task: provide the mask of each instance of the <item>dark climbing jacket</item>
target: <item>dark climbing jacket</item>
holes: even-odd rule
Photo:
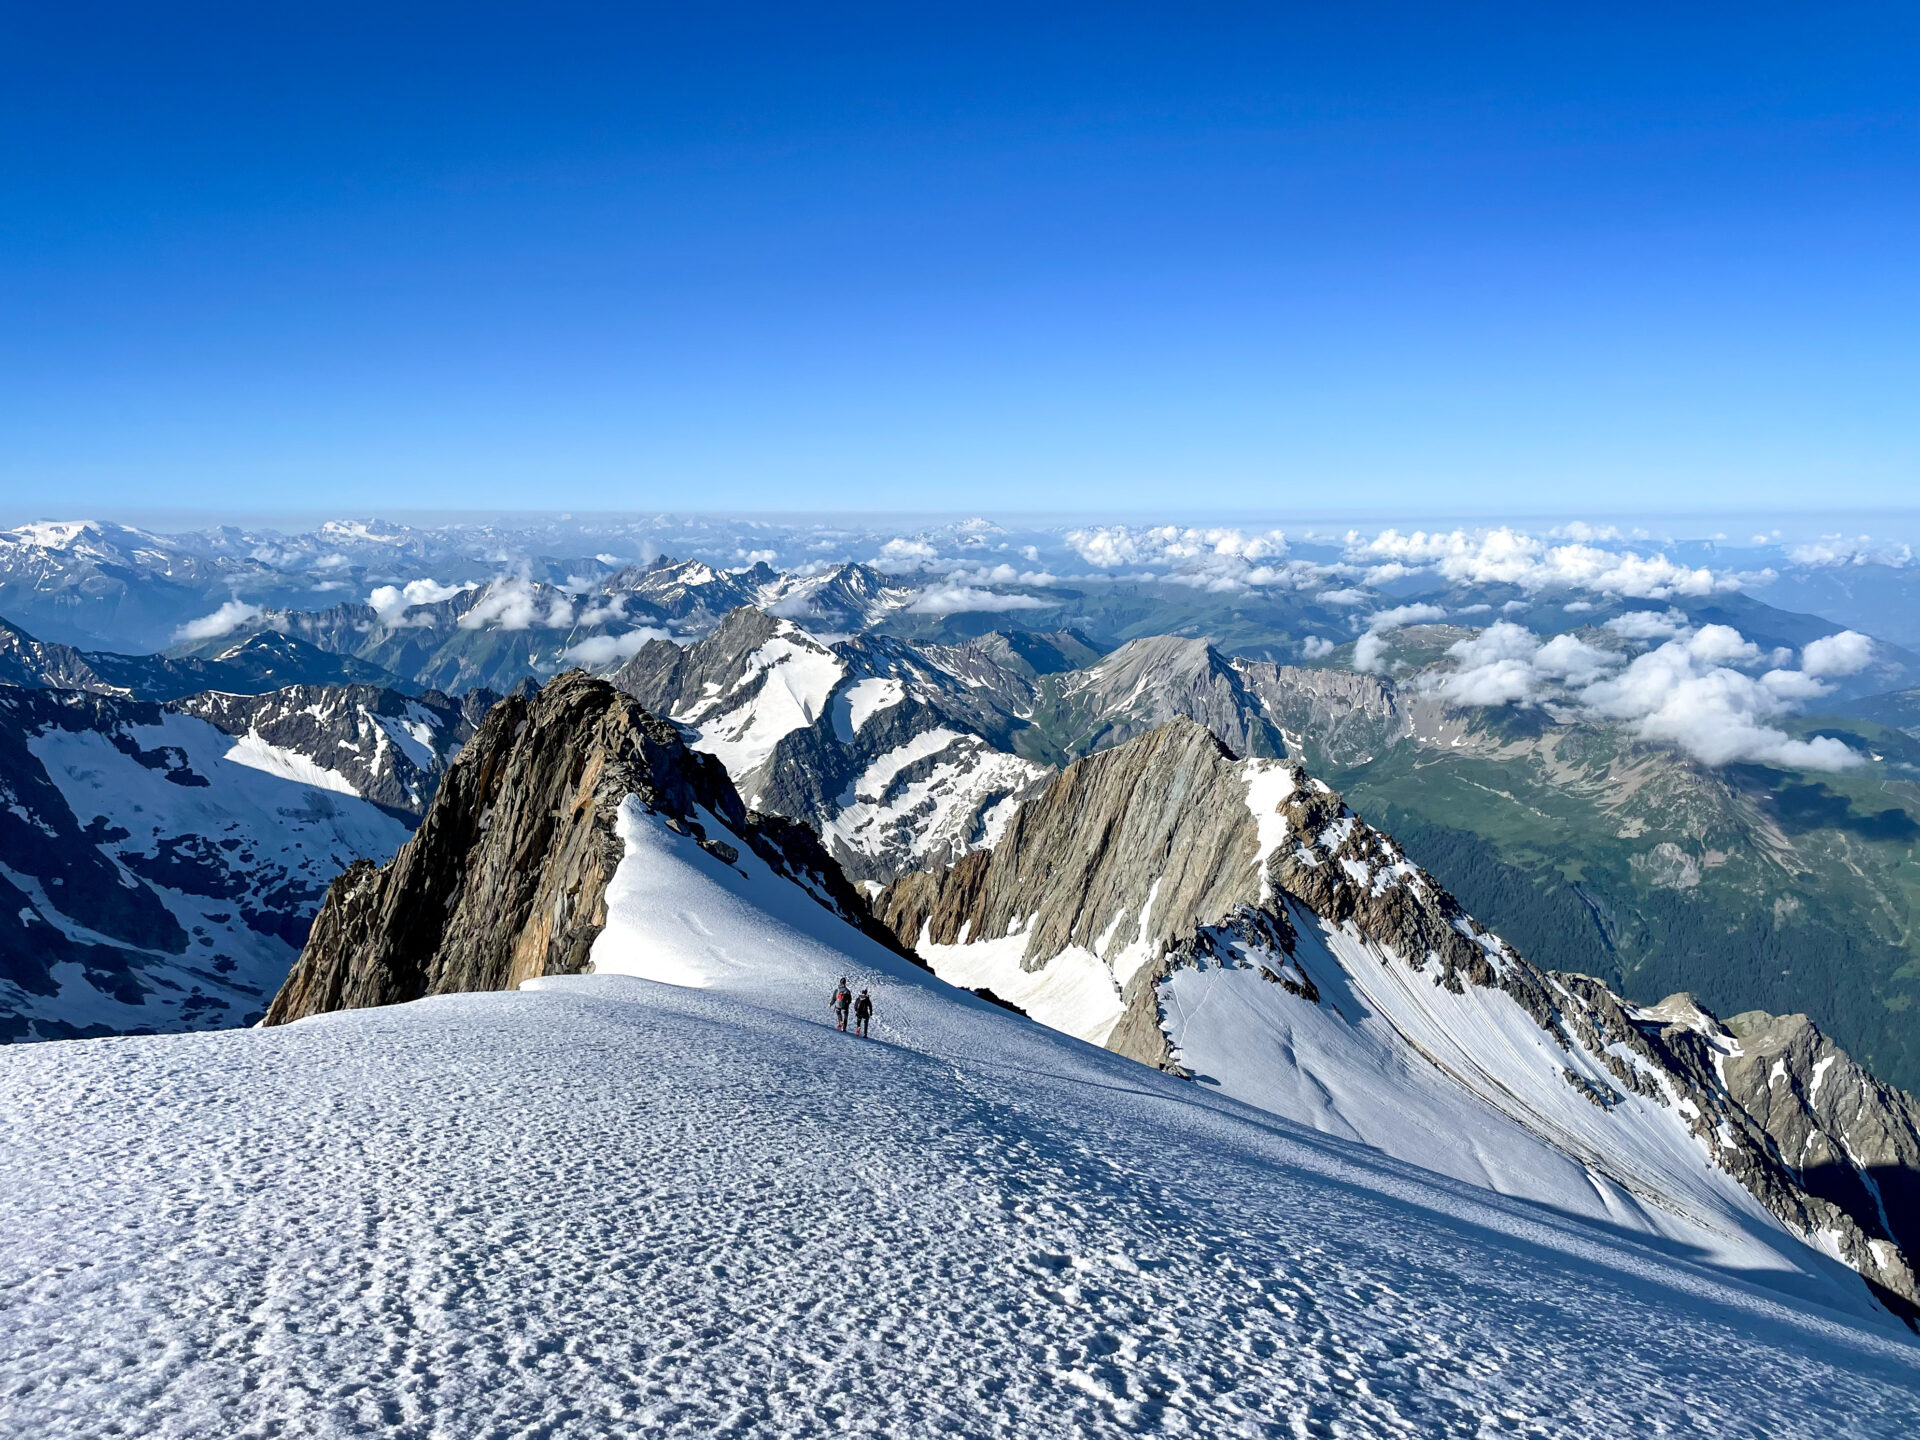
[[[870,998],[863,992],[855,1003],[854,1010],[855,1018],[866,1019],[871,1016],[873,1008]]]

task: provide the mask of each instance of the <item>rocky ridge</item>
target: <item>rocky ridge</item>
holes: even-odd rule
[[[872,635],[825,643],[791,621],[745,606],[732,612],[707,639],[684,647],[657,641],[645,646],[611,678],[615,684],[682,727],[694,748],[718,756],[751,805],[812,825],[848,875],[881,882],[906,869],[943,862],[997,837],[1006,816],[1045,777],[1043,769],[1006,751],[1017,724],[983,689],[956,678],[906,642]]]
[[[457,700],[432,690],[416,697],[373,686],[301,686],[256,696],[209,692],[182,698],[171,708],[204,719],[229,735],[248,738],[268,749],[296,756],[347,782],[355,793],[415,823],[423,815],[447,767],[498,697],[489,691],[469,691]]]
[[[337,655],[288,636],[264,633],[214,646],[206,656],[133,655],[85,650],[39,639],[0,619],[0,683],[38,689],[75,690],[164,703],[206,690],[253,695],[295,684],[367,683],[412,688],[378,667],[349,656]]]
[[[941,972],[979,977],[974,952],[1007,951],[1045,1000],[1049,966],[1102,967],[1113,997],[1080,1032],[1144,1061],[1178,1069],[1177,1028],[1165,1007],[1168,980],[1184,967],[1242,966],[1274,982],[1275,1004],[1324,1005],[1320,992],[1335,976],[1313,969],[1355,952],[1454,995],[1490,990],[1509,997],[1565,1058],[1563,1081],[1603,1113],[1631,1094],[1684,1121],[1703,1153],[1794,1232],[1855,1268],[1891,1306],[1911,1318],[1920,1299],[1911,1258],[1920,1230],[1912,1199],[1920,1173],[1920,1118],[1911,1099],[1873,1081],[1800,1017],[1743,1016],[1723,1027],[1687,996],[1639,1009],[1591,978],[1540,970],[1463,912],[1451,895],[1298,764],[1236,759],[1198,723],[1180,720],[1070,766],[1016,814],[1002,841],[943,870],[900,877],[876,902],[878,916]],[[1556,1133],[1544,1113],[1498,1079],[1498,1055],[1478,1064],[1471,1036],[1451,1059],[1409,1033],[1406,1048],[1532,1131]],[[1599,1150],[1560,1133],[1557,1142],[1631,1189],[1637,1182]],[[1029,1004],[1037,1018],[1074,1028],[1067,1015]],[[1302,929],[1328,938],[1309,964]]]
[[[245,743],[185,709],[91,693],[0,686],[0,1041],[207,1028],[256,1020],[292,962],[329,882],[357,856],[389,856],[405,838],[409,823],[336,779],[320,785],[295,753]]]
[[[1016,738],[1016,748],[1031,758],[1057,764],[1115,745],[1182,716],[1208,727],[1236,756],[1277,757],[1285,753],[1284,740],[1232,663],[1204,639],[1165,635],[1132,640],[1085,668],[1045,677],[1038,684],[1031,725]]]
[[[434,994],[507,989],[536,976],[582,973],[606,918],[605,889],[624,853],[614,821],[629,795],[729,865],[743,844],[851,923],[893,945],[811,832],[787,819],[748,812],[718,761],[689,749],[676,729],[606,682],[572,670],[531,695],[513,694],[494,707],[445,776],[419,829],[386,867],[358,863],[335,881],[298,962],[267,1013],[272,1025],[328,1011],[402,1002]]]

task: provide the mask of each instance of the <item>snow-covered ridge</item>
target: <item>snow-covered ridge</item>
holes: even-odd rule
[[[0,1034],[16,1039],[232,1025],[259,1018],[288,970],[329,882],[357,857],[387,858],[407,836],[405,820],[363,796],[349,777],[243,727],[238,733],[181,710],[89,695],[0,689],[0,963]]]
[[[1016,804],[1046,774],[1042,767],[1006,752],[1007,715],[914,646],[868,637],[825,642],[785,618],[744,607],[733,612],[709,638],[683,648],[660,644],[643,649],[613,677],[616,684],[681,725],[695,748],[720,758],[748,804],[813,825],[847,872],[861,879],[885,879],[902,870],[956,856],[997,838]]]

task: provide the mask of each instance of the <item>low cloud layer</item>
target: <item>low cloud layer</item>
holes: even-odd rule
[[[235,598],[227,602],[208,615],[188,622],[177,629],[174,637],[177,642],[189,642],[215,638],[229,634],[258,617],[262,612],[261,607]]]
[[[1063,538],[1085,563],[1105,569],[1127,566],[1169,564],[1215,556],[1252,561],[1274,560],[1286,556],[1288,546],[1283,530],[1249,533],[1236,528],[1198,528],[1173,526],[1137,527],[1114,525],[1067,531]]]
[[[944,615],[968,612],[991,612],[1048,608],[1055,606],[1057,602],[1023,594],[1003,594],[973,586],[950,583],[926,587],[916,599],[905,607],[908,613]]]
[[[1508,526],[1487,530],[1401,533],[1391,528],[1369,539],[1350,531],[1345,556],[1350,563],[1369,566],[1368,583],[1381,584],[1420,571],[1432,571],[1454,584],[1511,584],[1530,592],[1559,588],[1627,598],[1665,599],[1677,595],[1702,595],[1739,587],[1739,577],[1676,563],[1663,554],[1644,555],[1630,550],[1604,549],[1583,538],[1556,545]],[[1579,533],[1596,539],[1607,533],[1580,526]]]
[[[496,628],[508,631],[519,631],[534,627],[565,629],[576,624],[574,601],[566,594],[557,592],[548,597],[528,578],[521,576],[492,582],[473,606],[460,616],[457,624],[464,629]]]
[[[1388,645],[1384,637],[1386,633],[1406,626],[1436,622],[1446,618],[1448,612],[1442,607],[1424,602],[1395,607],[1368,616],[1365,631],[1355,643],[1353,665],[1355,669],[1370,673],[1385,673]]]
[[[405,624],[405,613],[414,607],[441,603],[474,588],[473,584],[444,584],[432,579],[415,579],[404,586],[386,585],[373,589],[367,600],[382,623],[391,627]]]
[[[665,630],[649,627],[642,627],[617,635],[604,635],[591,637],[568,648],[563,654],[563,659],[570,664],[597,669],[625,662],[652,640],[671,640],[672,636]]]
[[[1790,651],[1766,653],[1729,625],[1667,629],[1667,616],[1653,615],[1647,620],[1606,627],[1634,639],[1665,638],[1654,648],[1635,655],[1596,646],[1568,634],[1544,641],[1520,625],[1502,621],[1449,648],[1453,668],[1424,677],[1424,687],[1454,704],[1479,708],[1557,700],[1593,717],[1625,723],[1639,738],[1672,744],[1708,765],[1746,762],[1838,771],[1860,763],[1863,757],[1830,736],[1797,740],[1773,723],[1831,690],[1822,677],[1856,673],[1871,661],[1872,641],[1850,630],[1812,642],[1803,653],[1802,669],[1785,668]]]

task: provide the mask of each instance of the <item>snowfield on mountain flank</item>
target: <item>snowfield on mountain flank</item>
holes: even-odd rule
[[[605,973],[312,1019],[274,1030],[25,1045],[0,1053],[7,1164],[0,1168],[0,1417],[19,1435],[549,1436],[770,1434],[1229,1435],[1896,1435],[1920,1429],[1920,1352],[1893,1322],[1779,1294],[1698,1264],[1680,1246],[1489,1193],[1288,1122],[1063,1036],[948,988],[854,932],[746,851],[729,867],[629,800],[618,826],[626,847],[594,963]],[[842,973],[878,996],[874,1040],[836,1034],[825,1001]]]

